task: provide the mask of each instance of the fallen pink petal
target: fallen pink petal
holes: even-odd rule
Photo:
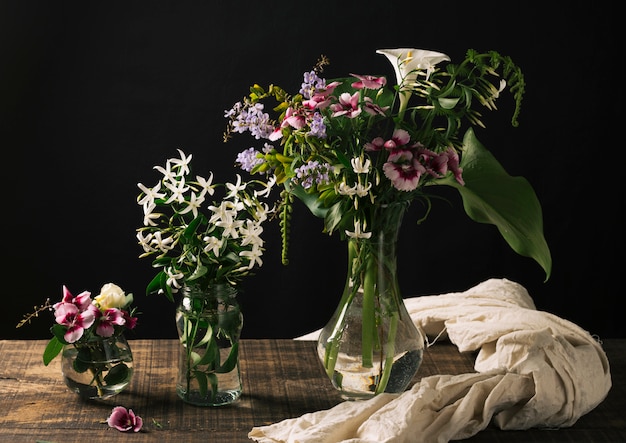
[[[143,422],[142,417],[135,415],[133,411],[122,406],[118,406],[113,408],[112,412],[107,421],[109,426],[122,432],[126,432],[130,431],[137,432],[142,428]]]

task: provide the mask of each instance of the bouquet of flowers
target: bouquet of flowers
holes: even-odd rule
[[[163,293],[173,302],[173,295],[186,285],[195,286],[205,289],[212,285],[222,283],[235,285],[263,264],[264,242],[262,238],[263,224],[274,211],[264,199],[269,197],[274,181],[258,181],[243,182],[238,174],[236,183],[214,184],[212,171],[206,176],[192,175],[190,165],[192,157],[179,149],[180,158],[167,159],[165,166],[154,166],[163,175],[156,185],[150,188],[139,182],[140,193],[137,200],[142,207],[144,215],[143,226],[137,229],[137,238],[144,252],[139,257],[154,257],[153,266],[160,269],[146,289],[146,293]],[[226,193],[218,202],[209,200],[220,186]]]
[[[293,94],[276,85],[250,87],[250,93],[224,113],[228,121],[223,140],[228,141],[235,133],[248,133],[263,145],[246,149],[236,157],[240,167],[252,174],[260,174],[283,186],[279,211],[282,232],[283,262],[287,263],[288,234],[294,197],[300,199],[314,215],[324,220],[323,231],[348,240],[348,276],[342,297],[333,317],[320,334],[318,351],[329,376],[346,399],[383,392],[389,386],[399,392],[411,378],[413,373],[402,374],[403,361],[421,362],[421,352],[414,343],[420,339],[400,337],[405,313],[397,283],[395,249],[386,247],[386,237],[395,241],[398,225],[409,204],[417,200],[424,203],[426,217],[430,211],[433,185],[446,185],[460,192],[466,214],[477,222],[494,224],[515,252],[532,258],[544,269],[547,280],[551,271],[551,255],[544,238],[541,207],[531,185],[523,178],[509,176],[494,157],[475,137],[473,126],[484,126],[479,109],[496,110],[495,102],[507,88],[513,95],[515,106],[511,122],[516,127],[525,86],[523,74],[510,58],[493,51],[485,53],[469,50],[460,64],[453,64],[447,54],[419,49],[402,48],[376,51],[392,63],[398,83],[390,88],[384,76],[353,74],[348,78],[327,80],[321,75],[329,60],[323,56],[311,71],[304,73],[300,90]],[[361,323],[346,326],[354,318]],[[403,348],[400,342],[414,344]]]
[[[137,238],[144,251],[140,257],[154,256],[153,266],[160,270],[147,286],[146,293],[164,293],[172,302],[176,293],[182,292],[182,299],[176,311],[176,323],[181,343],[177,392],[184,401],[198,405],[217,405],[230,403],[240,396],[241,388],[238,361],[238,342],[243,322],[234,287],[243,279],[263,264],[264,242],[262,238],[263,224],[275,210],[264,200],[269,197],[273,182],[255,181],[243,182],[238,174],[236,183],[214,184],[212,172],[204,176],[191,174],[190,162],[192,158],[179,149],[180,158],[168,159],[164,167],[155,167],[162,175],[157,184],[150,188],[139,183],[140,193],[137,200],[144,212],[144,225],[137,229]],[[225,193],[217,200],[218,187]],[[209,201],[212,196],[218,201]]]
[[[478,108],[494,111],[500,94],[508,88],[516,101],[511,123],[516,126],[525,86],[523,74],[510,58],[493,51],[485,53],[469,50],[464,60],[454,65],[444,53],[417,49],[402,48],[376,51],[389,59],[395,71],[397,84],[390,88],[385,77],[352,74],[351,78],[344,78],[328,81],[321,76],[328,59],[322,56],[312,71],[304,73],[301,89],[294,95],[275,85],[264,88],[256,84],[250,88],[250,93],[225,113],[228,123],[224,139],[229,140],[234,133],[248,133],[258,140],[263,140],[263,147],[246,149],[238,155],[239,166],[253,174],[264,174],[283,186],[281,216],[283,227],[283,258],[286,262],[288,223],[294,196],[302,200],[316,216],[323,218],[325,233],[338,232],[341,237],[366,237],[376,228],[376,210],[386,204],[422,200],[430,209],[428,188],[435,185],[451,186],[461,194],[465,211],[474,221],[494,224],[511,247],[519,254],[534,258],[550,277],[551,265],[550,252],[543,236],[541,207],[530,184],[523,178],[509,176],[493,156],[476,138],[472,126],[483,126]],[[273,100],[271,116],[265,108],[266,100]]]
[[[43,361],[46,366],[64,350],[62,367],[66,383],[72,390],[91,398],[103,398],[120,392],[130,381],[133,371],[133,361],[130,349],[123,334],[127,330],[134,329],[137,323],[135,308],[131,308],[134,294],[127,294],[116,284],[108,283],[102,286],[99,295],[92,299],[90,291],[84,291],[74,297],[65,285],[61,301],[53,304],[48,300],[33,313],[25,317],[16,327],[21,327],[44,310],[54,310],[55,322],[51,329],[53,336],[44,350]]]

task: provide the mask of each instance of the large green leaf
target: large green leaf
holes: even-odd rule
[[[541,205],[531,185],[525,178],[510,176],[495,158],[477,139],[471,128],[464,136],[461,164],[465,185],[461,186],[451,176],[439,182],[453,187],[458,190],[462,198],[465,211],[473,221],[495,225],[503,237],[513,250],[523,256],[532,258],[542,267],[546,274],[546,280],[550,277],[552,264],[551,254],[543,234],[543,222]]]
[[[306,205],[313,215],[320,218],[325,218],[328,212],[329,208],[325,207],[322,201],[318,197],[318,195],[313,193],[309,193],[300,185],[294,185],[290,183],[286,182],[285,185],[286,189],[291,192]]]
[[[55,336],[49,341],[44,351],[43,357],[44,365],[47,366],[62,350],[64,345],[62,341]]]

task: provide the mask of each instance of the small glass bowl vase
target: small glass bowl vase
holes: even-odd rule
[[[64,346],[62,353],[62,370],[64,381],[69,389],[85,399],[106,399],[116,395],[121,392],[130,384],[133,373],[133,357],[130,346],[122,333],[108,338],[98,337],[87,342],[76,343]]]

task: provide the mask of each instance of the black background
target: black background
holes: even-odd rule
[[[500,111],[486,116],[487,130],[477,129],[478,139],[493,152],[511,175],[523,175],[531,182],[543,206],[545,234],[553,255],[553,275],[546,283],[540,266],[510,251],[493,226],[475,224],[467,218],[456,195],[441,193],[453,203],[437,202],[429,219],[417,228],[413,211],[405,219],[399,241],[399,279],[405,297],[464,290],[490,277],[504,277],[526,286],[538,308],[568,318],[599,337],[626,337],[621,284],[624,242],[623,124],[624,52],[613,21],[619,16],[612,2],[571,2],[545,10],[532,3],[482,2],[412,2],[391,0],[374,4],[352,1],[322,3],[285,1],[245,2],[185,1],[41,2],[0,0],[0,100],[3,164],[2,316],[0,338],[48,338],[53,315],[46,313],[27,328],[14,329],[21,316],[48,298],[59,300],[63,283],[75,293],[88,289],[95,293],[110,280],[133,294],[142,314],[135,338],[175,337],[172,302],[143,292],[153,273],[148,259],[140,259],[134,231],[142,222],[141,208],[136,204],[137,181],[151,186],[158,179],[151,167],[177,155],[176,147],[192,155],[195,172],[214,171],[219,181],[233,180],[235,155],[253,143],[245,136],[223,144],[224,111],[246,94],[250,85],[276,83],[295,93],[303,77],[322,53],[330,58],[327,78],[353,73],[394,75],[391,66],[376,48],[413,47],[442,51],[458,62],[468,49],[495,50],[510,56],[525,72],[527,87],[518,129],[510,127],[511,101],[501,100]],[[244,337],[293,337],[323,326],[337,304],[345,273],[345,244],[321,232],[322,224],[298,205],[294,217],[289,267],[281,265],[278,226],[266,227],[264,267],[242,285],[239,298],[245,315]]]

